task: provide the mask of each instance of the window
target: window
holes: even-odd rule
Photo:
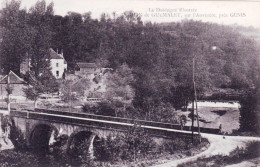
[[[56,77],[59,77],[59,71],[56,71]]]
[[[59,63],[56,63],[56,67],[59,67]]]

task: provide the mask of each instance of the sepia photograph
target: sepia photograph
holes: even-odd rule
[[[0,0],[0,6],[0,167],[256,167],[260,165],[260,1],[210,1],[110,0]]]

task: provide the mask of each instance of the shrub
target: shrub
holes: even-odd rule
[[[136,158],[138,154],[143,156],[145,157],[155,146],[154,142],[153,141],[150,136],[144,129],[137,125],[132,126],[134,127],[129,128],[128,132],[124,135],[123,136],[123,140],[125,144],[123,148],[124,151],[122,157],[123,155],[123,159],[131,158],[132,159],[136,160]]]
[[[133,160],[135,161],[137,157],[144,157],[153,149],[155,145],[150,136],[145,132],[143,128],[141,128],[136,125],[130,128],[129,128],[127,133],[125,134],[118,134],[113,137],[109,136],[105,139],[100,140],[102,141],[98,144],[95,151],[96,151],[96,155],[95,155],[98,160],[108,161],[112,161]]]
[[[113,137],[110,135],[105,139],[101,139],[99,143],[96,145],[95,150],[94,149],[96,159],[102,161],[116,161],[120,160],[121,150],[122,152],[121,148],[124,144],[121,136],[117,134],[115,137]]]
[[[201,147],[202,147],[208,143],[208,140],[204,138],[203,137],[201,143],[199,140],[199,136],[195,136],[192,144],[192,138],[185,138],[177,137],[170,140],[166,140],[162,145],[162,149],[167,152],[171,154],[173,154],[180,151],[180,152],[188,150],[191,148],[200,146]]]
[[[88,113],[92,113],[92,114],[96,112],[97,110],[97,105],[92,104],[88,103],[86,103],[82,105],[82,112]]]

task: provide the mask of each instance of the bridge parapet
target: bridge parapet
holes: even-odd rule
[[[77,113],[73,113],[69,114],[67,112],[65,116],[64,113],[54,113],[53,111],[49,111],[45,112],[41,110],[43,112],[27,111],[11,111],[11,115],[14,117],[18,117],[20,118],[27,119],[27,121],[31,120],[46,121],[50,123],[63,124],[68,124],[74,126],[86,127],[94,129],[102,130],[115,131],[119,131],[123,132],[126,131],[135,124],[136,122],[133,120],[125,120],[125,122],[112,121],[103,119],[96,119],[88,115],[84,115]],[[191,137],[191,132],[189,131],[183,131],[176,129],[170,129],[161,127],[151,126],[149,125],[151,124],[138,124],[143,122],[137,122],[138,126],[139,125],[143,128],[149,133],[156,137],[171,138],[178,136],[179,137]],[[117,120],[119,119],[117,118],[113,118]]]
[[[171,139],[177,137],[188,138],[192,138],[192,132],[187,130],[181,130],[180,125],[148,121],[128,119],[115,117],[104,116],[82,113],[60,111],[41,109],[37,109],[33,111],[31,110],[25,110],[17,111],[13,110],[10,114],[14,121],[15,126],[20,130],[26,140],[27,147],[32,148],[33,145],[38,147],[42,145],[46,147],[51,143],[51,139],[56,139],[63,136],[63,137],[67,138],[66,144],[62,147],[66,150],[70,149],[70,144],[73,143],[75,136],[76,138],[85,134],[88,139],[87,141],[92,142],[88,145],[93,148],[93,143],[96,137],[101,138],[105,138],[110,135],[114,136],[114,133],[123,133],[129,130],[129,128],[137,124],[151,134],[155,140],[160,139]],[[194,134],[196,136],[199,134],[195,131]],[[89,148],[90,152],[94,149]],[[55,135],[52,137],[50,136]]]

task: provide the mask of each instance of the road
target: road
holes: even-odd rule
[[[181,159],[170,161],[166,163],[155,165],[152,167],[175,167],[180,164],[182,164],[188,162],[197,160],[198,158],[209,157],[216,155],[227,155],[236,148],[239,147],[245,147],[247,142],[254,141],[260,141],[260,139],[259,137],[255,137],[235,136],[225,136],[225,138],[224,139],[222,135],[218,135],[202,133],[202,137],[206,138],[209,140],[210,144],[209,148],[206,150],[194,156],[189,157]]]

